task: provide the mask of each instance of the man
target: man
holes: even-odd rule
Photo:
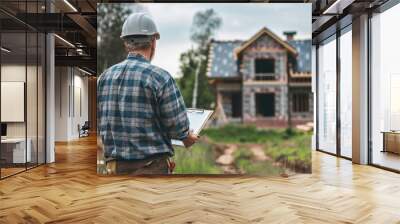
[[[193,134],[189,130],[189,122],[183,99],[175,81],[168,72],[156,66],[150,64],[156,50],[156,42],[160,37],[154,22],[146,13],[136,13],[129,16],[123,25],[121,37],[128,52],[127,59],[107,69],[98,79],[98,101],[99,133],[104,146],[104,155],[107,160],[114,161],[116,173],[136,175],[141,174],[169,174],[173,168],[170,159],[174,152],[170,139],[182,140],[186,148],[198,141],[198,136]]]

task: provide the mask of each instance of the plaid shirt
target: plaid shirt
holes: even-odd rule
[[[169,73],[162,69],[150,64],[150,62],[142,56],[137,54],[129,54],[126,60],[107,69],[98,79],[98,111],[99,133],[103,142],[105,157],[128,160],[143,159],[151,155],[162,153],[168,153],[172,156],[174,152],[170,139],[177,139],[182,140],[187,137],[189,129],[189,123],[183,99],[176,83]]]

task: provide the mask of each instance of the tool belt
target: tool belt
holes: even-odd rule
[[[163,153],[159,154],[156,154],[144,159],[136,160],[124,160],[111,158],[107,158],[106,160],[107,174],[134,174],[132,175],[138,174],[172,174],[175,167],[175,164],[168,153]],[[156,170],[152,173],[152,167],[156,166]],[[141,173],[140,170],[146,170],[146,173]],[[163,169],[164,165],[166,169]]]

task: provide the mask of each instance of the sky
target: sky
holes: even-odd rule
[[[178,3],[174,4],[156,3],[133,3],[127,5],[134,12],[147,12],[152,16],[160,33],[161,37],[157,44],[155,56],[152,63],[167,70],[173,77],[180,77],[179,62],[180,54],[191,48],[197,47],[190,39],[190,31],[193,17],[196,12],[212,8],[222,20],[222,25],[216,33],[214,39],[219,40],[247,40],[256,33],[263,27],[266,27],[282,38],[284,31],[297,31],[296,39],[311,39],[311,3],[300,4],[278,3]]]

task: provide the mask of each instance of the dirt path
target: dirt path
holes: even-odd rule
[[[216,163],[220,165],[223,170],[225,174],[238,174],[239,172],[234,165],[234,157],[233,153],[237,150],[238,146],[235,144],[228,144],[226,148],[224,149],[223,154],[222,154],[216,159]]]
[[[254,160],[259,161],[271,161],[272,159],[265,154],[263,147],[263,145],[258,145],[259,144],[255,145],[249,145],[249,148],[253,155]]]
[[[235,167],[235,163],[234,152],[241,146],[238,144],[227,144],[222,151],[221,155],[217,156],[216,163],[223,169],[224,173],[229,174],[236,174],[243,173]],[[248,150],[252,152],[252,159],[255,161],[260,162],[269,161],[273,162],[271,158],[265,154],[263,147],[263,145],[259,144],[253,144],[251,145],[247,145],[245,146]]]

